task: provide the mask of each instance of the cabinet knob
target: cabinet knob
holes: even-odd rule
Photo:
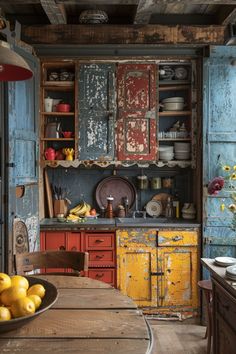
[[[96,255],[96,258],[100,259],[104,257],[104,255]]]
[[[60,247],[59,245],[59,250],[65,250],[66,249],[65,246],[61,245]]]
[[[71,249],[72,251],[76,251],[77,250],[76,246],[73,246]]]
[[[177,235],[173,237],[172,236],[172,241],[176,241],[174,242],[179,241],[183,239],[183,236],[179,236]]]
[[[104,275],[104,273],[100,274],[96,274],[95,278],[96,277],[97,278],[102,278]]]
[[[104,239],[96,239],[95,242],[98,243],[104,242]]]

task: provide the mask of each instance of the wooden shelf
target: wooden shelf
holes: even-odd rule
[[[75,114],[75,112],[42,112],[43,115],[52,116],[74,116]]]
[[[52,87],[50,86],[57,87],[74,87],[74,81],[44,81],[44,86],[48,86]]]
[[[189,80],[159,80],[159,85],[162,86],[166,86],[170,87],[168,86],[179,87],[181,85],[190,85],[191,83],[191,81]],[[170,89],[169,87],[168,89]]]
[[[165,117],[172,116],[185,116],[190,115],[193,113],[190,111],[165,111],[157,113],[160,114],[158,115],[163,117],[167,116]]]
[[[191,138],[159,138],[158,141],[191,141]]]
[[[41,138],[42,141],[73,141],[76,139],[72,138]]]

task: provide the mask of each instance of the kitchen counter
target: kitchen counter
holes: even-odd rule
[[[231,354],[235,353],[236,333],[236,282],[231,280],[227,279],[226,275],[226,267],[222,267],[215,264],[214,259],[204,259],[204,258],[200,260],[204,266],[210,271],[212,283],[212,308],[213,322],[212,320],[213,328],[213,354],[225,354],[223,353]]]
[[[90,228],[99,229],[104,229],[129,228],[199,228],[201,224],[195,221],[181,219],[167,220],[164,218],[157,219],[149,218],[135,218],[137,219],[129,218],[116,218],[110,219],[106,218],[88,219],[84,222],[72,223],[74,222],[60,222],[55,218],[50,219],[45,219],[41,220],[40,225],[40,230],[57,229],[69,230],[74,229],[86,229]]]

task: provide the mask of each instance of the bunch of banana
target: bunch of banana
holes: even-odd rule
[[[91,206],[87,203],[85,201],[81,201],[83,202],[80,202],[77,206],[70,210],[70,213],[80,217],[80,216],[84,216],[85,214],[91,210]]]
[[[67,217],[67,219],[66,217],[67,221],[78,222],[83,218],[80,218],[80,217],[70,213]]]

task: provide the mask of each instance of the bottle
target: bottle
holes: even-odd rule
[[[113,218],[113,206],[112,204],[114,199],[110,194],[107,198],[107,202],[106,217],[109,218]]]
[[[178,192],[175,192],[173,200],[174,215],[177,220],[180,216],[180,206]]]
[[[166,208],[165,210],[165,214],[166,218],[172,218],[174,217],[174,213],[173,204],[171,197],[168,197],[167,202]]]

